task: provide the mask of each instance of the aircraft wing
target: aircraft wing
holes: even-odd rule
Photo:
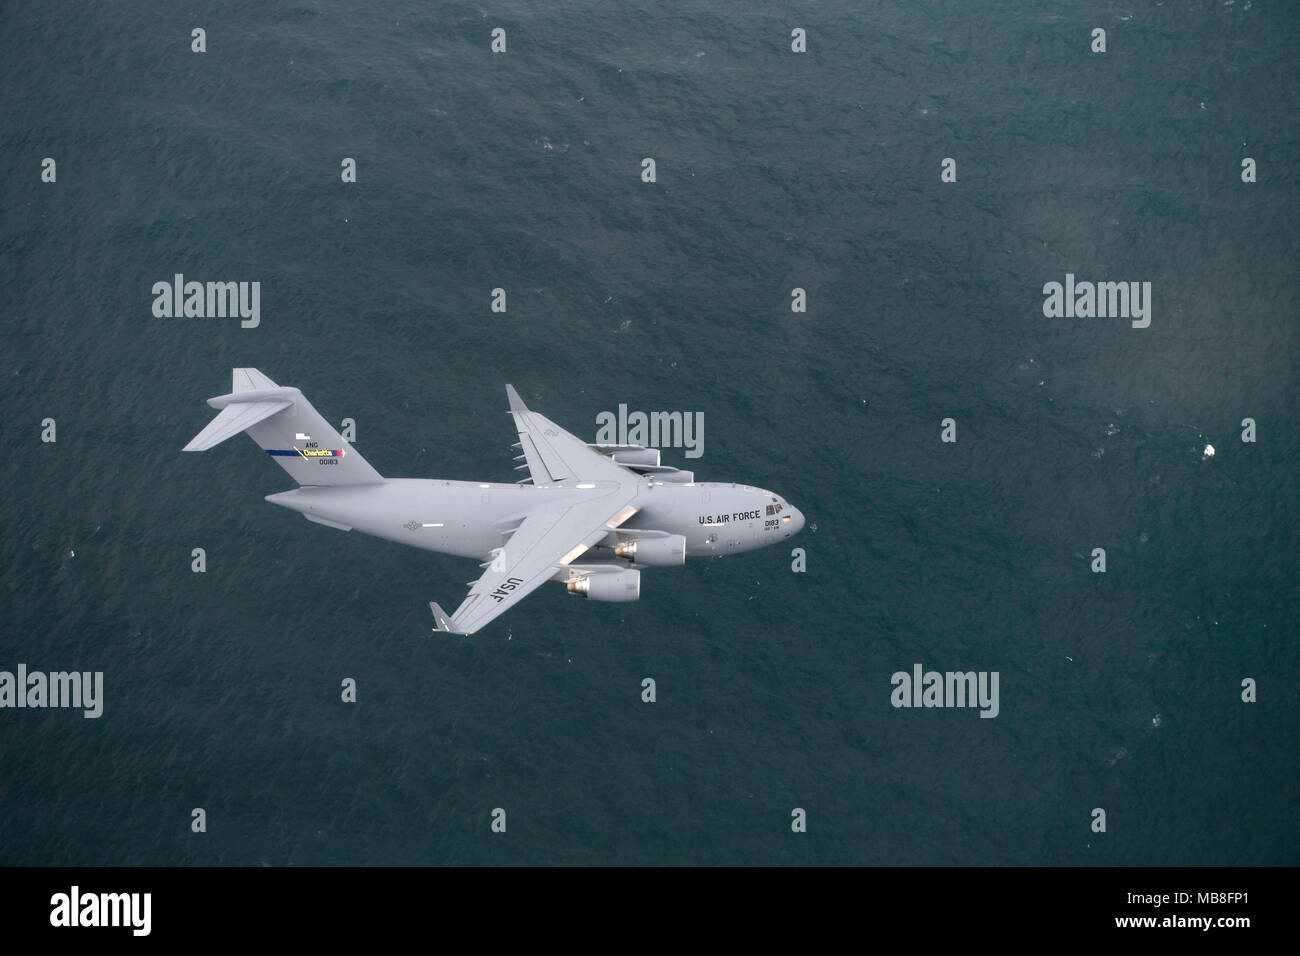
[[[626,480],[631,473],[594,449],[544,416],[528,409],[512,386],[506,385],[512,415],[519,433],[521,447],[532,482],[536,485],[555,484],[565,481]]]
[[[543,506],[530,513],[509,538],[457,610],[448,617],[436,603],[430,603],[439,630],[460,634],[471,634],[509,609],[554,575],[556,571],[572,562],[615,527],[630,518],[637,510],[629,504],[638,491],[633,483],[621,483],[605,495]]]

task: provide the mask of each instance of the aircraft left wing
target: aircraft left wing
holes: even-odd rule
[[[534,485],[559,483],[563,481],[626,480],[631,473],[607,456],[595,451],[584,442],[542,415],[527,408],[515,389],[510,384],[506,388],[511,412],[518,431],[525,464]]]
[[[449,617],[435,602],[431,604],[438,630],[470,635],[509,609],[554,575],[557,570],[571,563],[606,534],[632,516],[637,510],[629,504],[637,492],[636,487],[621,483],[602,496],[546,505],[530,513],[509,538],[457,610]]]

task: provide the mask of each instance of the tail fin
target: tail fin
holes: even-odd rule
[[[233,372],[232,393],[207,400],[209,405],[221,411],[183,450],[204,451],[244,431],[301,485],[339,485],[377,483],[385,480],[338,433],[314,408],[297,388],[279,386],[255,368],[235,368]]]

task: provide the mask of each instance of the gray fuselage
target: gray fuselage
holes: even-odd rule
[[[430,479],[386,479],[377,484],[308,486],[268,496],[267,501],[298,511],[313,521],[343,530],[354,530],[410,546],[451,555],[488,560],[508,535],[535,507],[565,498],[608,495],[618,486],[615,482],[577,482],[543,486]],[[751,550],[782,541],[804,528],[804,515],[780,496],[752,486],[717,482],[677,483],[643,479],[632,504],[637,510],[619,531],[647,530],[685,536],[687,556],[717,556]]]

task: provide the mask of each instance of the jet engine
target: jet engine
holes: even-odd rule
[[[615,572],[611,571],[579,575],[570,579],[567,586],[569,593],[582,595],[589,600],[608,602],[631,602],[639,599],[640,579],[640,572],[634,569],[628,569]]]
[[[694,481],[694,475],[692,471],[683,470],[670,466],[626,465],[630,469],[647,478],[662,482],[685,483],[690,483]]]
[[[660,466],[660,451],[656,448],[649,448],[638,445],[613,445],[591,444],[589,447],[611,458],[617,463],[623,465],[637,465]]]
[[[627,538],[619,542],[614,549],[618,557],[633,561],[638,564],[649,566],[676,566],[685,564],[686,554],[686,538],[682,535],[667,535],[663,536]]]

